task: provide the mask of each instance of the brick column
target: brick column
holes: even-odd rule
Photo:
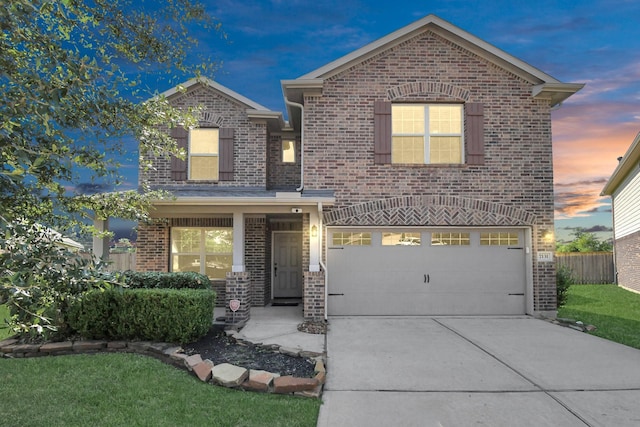
[[[245,324],[250,319],[250,306],[251,302],[250,285],[250,274],[247,272],[228,272],[226,276],[226,296],[225,294],[226,320],[227,324],[234,324],[240,326]],[[230,301],[235,299],[240,301],[240,307],[234,314],[231,310],[229,306]]]
[[[304,271],[304,294],[303,298],[304,304],[303,315],[305,320],[320,320],[324,318],[325,294],[324,288],[325,284],[324,280],[325,276],[325,271],[315,272]]]

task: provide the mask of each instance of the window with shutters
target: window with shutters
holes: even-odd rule
[[[454,164],[483,165],[485,161],[484,140],[484,106],[480,103],[450,104],[424,104],[392,103],[388,101],[379,100],[374,102],[374,163],[379,164],[402,164],[406,165],[443,164]]]
[[[392,120],[391,162],[403,164],[458,164],[463,162],[463,114],[462,105],[455,105],[433,104],[429,105],[413,104],[393,104],[391,112]]]
[[[199,181],[232,181],[234,177],[234,128],[196,128],[188,129],[178,126],[170,130],[170,134],[176,141],[178,148],[183,149],[187,154],[186,159],[181,159],[172,155],[171,162],[171,179],[175,181],[184,181],[188,180]]]
[[[188,170],[189,180],[210,180],[217,181],[219,178],[219,130],[216,128],[197,128],[189,130],[189,148],[188,153],[189,161]]]

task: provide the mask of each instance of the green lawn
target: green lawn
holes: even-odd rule
[[[568,299],[566,305],[558,310],[558,317],[572,319],[596,326],[597,330],[591,334],[640,349],[640,295],[613,285],[572,285],[568,291]]]
[[[319,400],[232,390],[203,383],[185,372],[148,357],[132,354],[97,354],[21,359],[0,359],[0,381],[2,392],[0,400],[0,424],[21,426],[250,426],[315,426],[320,404]]]

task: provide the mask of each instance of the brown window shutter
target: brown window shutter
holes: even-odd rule
[[[374,106],[374,162],[377,164],[386,164],[391,163],[391,150],[392,132],[391,127],[392,121],[391,110],[392,102],[384,101],[375,101]]]
[[[479,103],[465,103],[466,126],[465,130],[466,134],[466,163],[473,165],[484,165],[484,121],[483,104]]]
[[[187,179],[187,161],[178,158],[172,155],[171,160],[171,179],[178,181],[183,181]],[[177,146],[187,152],[188,140],[188,131],[181,127],[181,126],[170,129],[170,136],[176,139]]]
[[[234,164],[234,128],[219,128],[219,181],[229,181],[233,180]]]

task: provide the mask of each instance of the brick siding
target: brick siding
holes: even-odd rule
[[[322,96],[305,96],[305,180],[307,189],[335,189],[336,204],[327,215],[354,205],[408,196],[456,196],[463,199],[487,202],[496,207],[490,216],[486,210],[471,208],[456,216],[456,225],[485,226],[499,226],[504,224],[499,213],[504,210],[524,212],[518,224],[532,226],[534,258],[537,250],[554,251],[553,243],[542,241],[541,230],[553,228],[553,177],[550,108],[548,101],[531,98],[531,84],[508,72],[430,32],[426,31],[403,43],[335,76],[325,80]],[[403,102],[471,102],[484,104],[485,144],[485,165],[455,165],[403,166],[388,164],[374,164],[374,136],[373,107],[376,100]],[[539,264],[534,261],[534,311],[555,311],[555,272],[553,263]],[[452,225],[448,215],[422,217],[415,225]],[[388,225],[385,220],[395,213],[389,212],[381,216],[380,225]]]
[[[617,274],[617,283],[622,286],[640,293],[640,231],[623,237],[615,241],[615,258]]]

